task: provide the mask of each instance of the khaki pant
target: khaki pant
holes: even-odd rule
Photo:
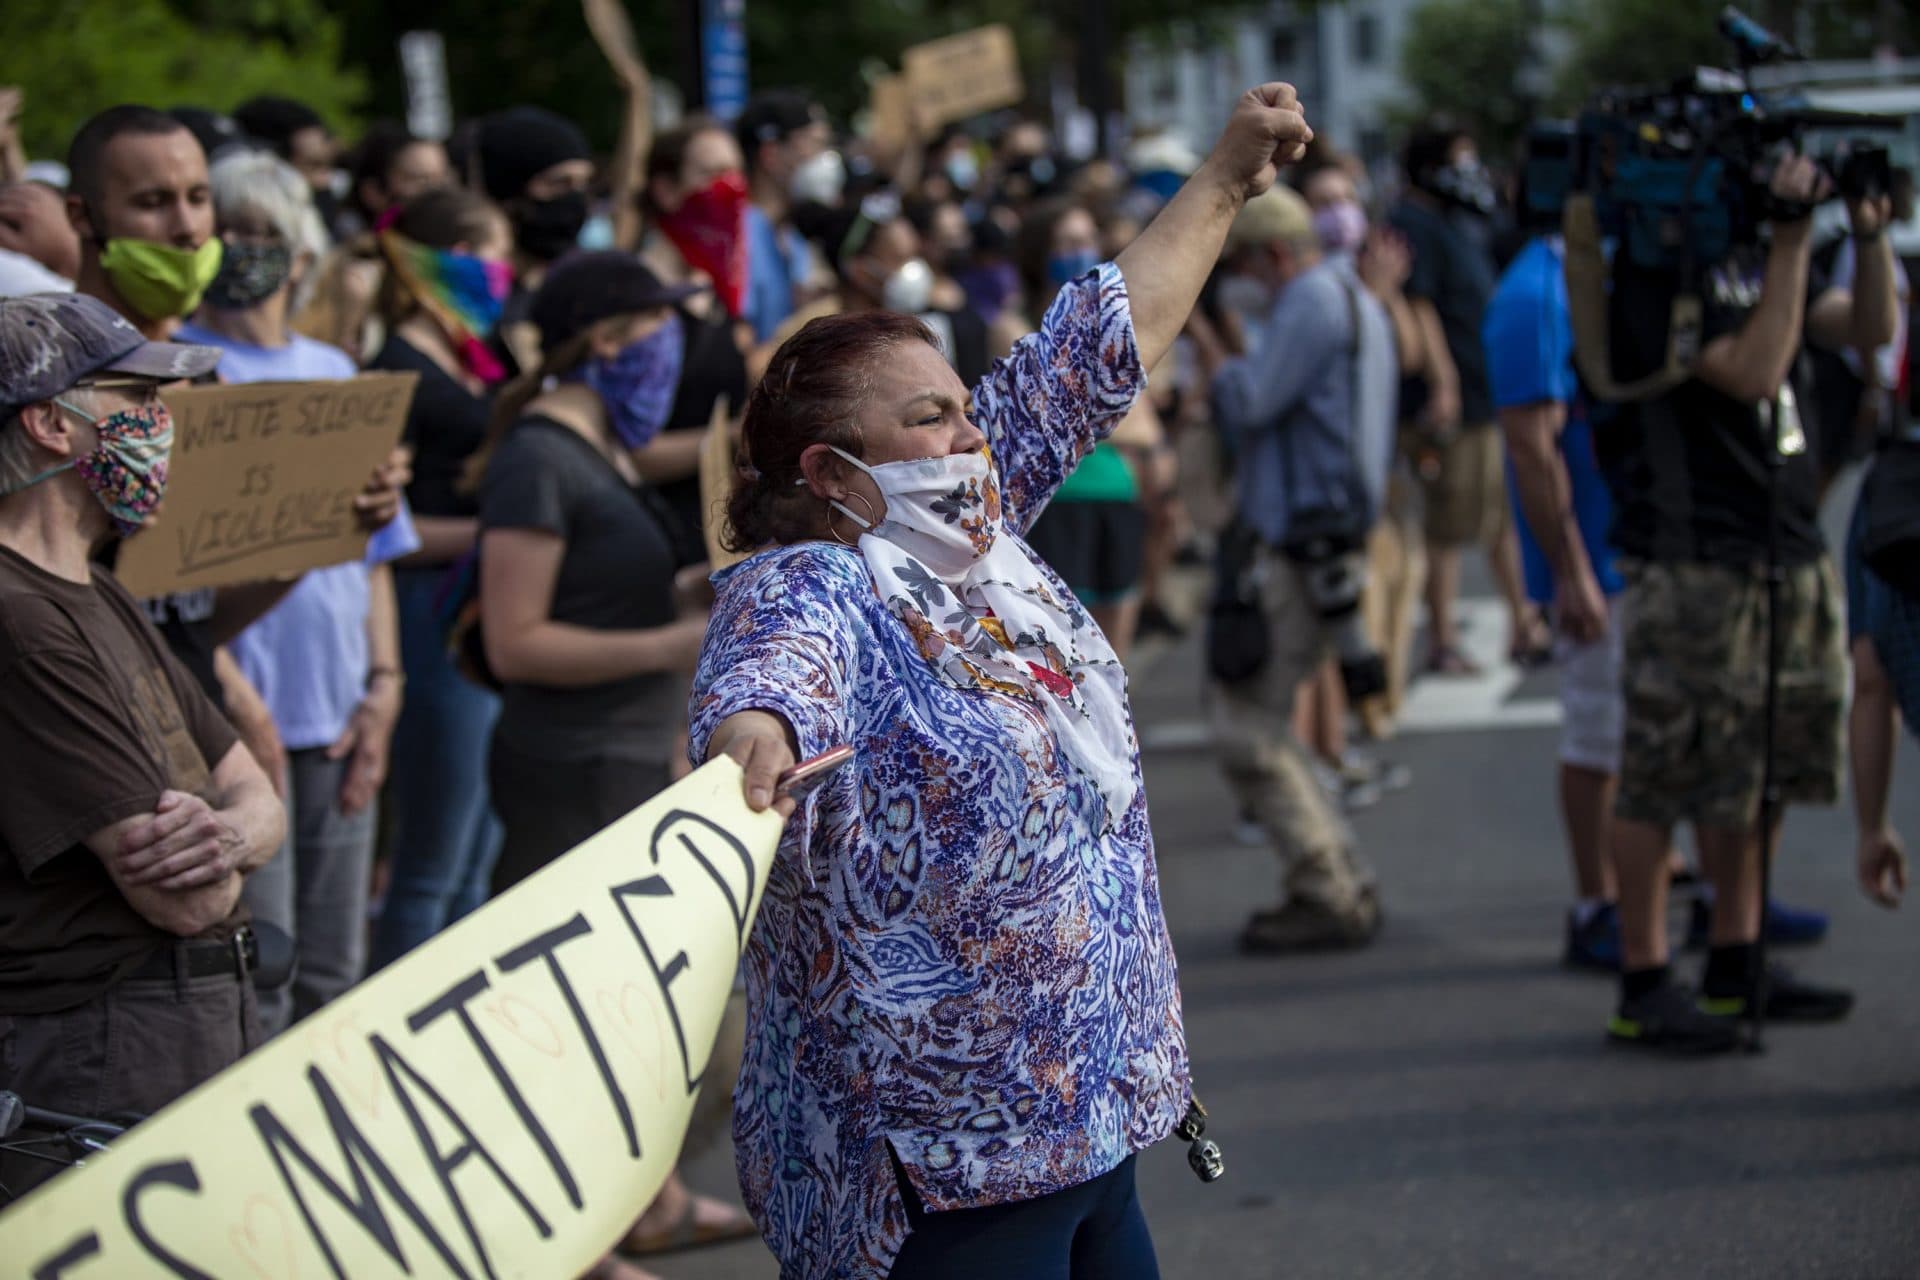
[[[1352,833],[1317,780],[1292,727],[1296,688],[1331,652],[1328,636],[1307,598],[1301,571],[1276,551],[1259,552],[1260,597],[1269,622],[1270,656],[1264,669],[1251,679],[1230,685],[1214,682],[1209,689],[1209,705],[1216,745],[1226,777],[1243,811],[1258,821],[1270,835],[1283,866],[1283,885],[1287,897],[1316,902],[1338,913],[1351,910],[1374,876],[1354,854]]]
[[[1426,554],[1421,530],[1415,518],[1415,485],[1401,470],[1390,478],[1385,514],[1368,536],[1368,576],[1361,609],[1369,638],[1386,663],[1388,682],[1386,691],[1357,708],[1369,735],[1381,741],[1393,735],[1395,719],[1404,702],[1410,678],[1414,630],[1426,576]]]
[[[1763,779],[1768,622],[1764,571],[1701,563],[1624,563],[1628,586],[1617,625],[1623,628],[1625,728],[1616,816],[1666,828],[1682,820],[1729,830],[1747,829],[1757,821]],[[1816,562],[1787,568],[1780,592],[1779,641],[1782,654],[1776,724],[1776,781],[1783,804],[1832,805],[1838,798],[1843,770],[1842,742],[1848,668],[1838,582],[1825,556]]]

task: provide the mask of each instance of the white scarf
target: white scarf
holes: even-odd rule
[[[875,527],[839,502],[832,504],[866,531],[858,543],[880,597],[908,629],[929,666],[954,687],[991,691],[1038,705],[1068,760],[1095,783],[1105,802],[1109,827],[1118,823],[1134,801],[1134,733],[1127,710],[1124,668],[1091,618],[1071,595],[1061,599],[1030,555],[1003,529],[997,477],[986,449],[965,454],[869,466],[836,449],[837,453],[872,477],[886,500],[887,516]]]

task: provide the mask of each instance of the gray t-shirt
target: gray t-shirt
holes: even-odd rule
[[[551,620],[597,630],[646,630],[671,623],[676,615],[673,580],[676,565],[667,516],[658,494],[645,486],[630,486],[593,444],[563,424],[536,415],[514,425],[489,463],[481,491],[480,518],[483,529],[532,529],[557,534],[565,545],[549,612]],[[507,683],[497,733],[517,751],[560,760],[617,759],[665,764],[682,718],[689,680],[680,674],[658,672],[592,686],[562,687]]]

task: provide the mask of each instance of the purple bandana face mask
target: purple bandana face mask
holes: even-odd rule
[[[1010,262],[971,267],[959,277],[959,282],[967,296],[969,306],[990,324],[1018,293],[1020,286],[1017,269]]]
[[[679,314],[674,311],[657,331],[626,346],[611,359],[594,358],[584,366],[580,379],[603,399],[616,437],[628,449],[641,449],[662,430],[670,414],[679,382],[684,350],[683,326]]]

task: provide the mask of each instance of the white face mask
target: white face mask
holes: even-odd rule
[[[882,292],[882,305],[885,310],[901,314],[917,316],[930,308],[934,276],[931,268],[924,260],[916,258],[905,263],[885,279]]]
[[[799,203],[815,202],[827,205],[837,204],[846,183],[846,171],[843,159],[838,151],[826,150],[812,156],[795,170],[789,182],[789,192],[792,199]]]
[[[1277,298],[1272,288],[1264,282],[1247,275],[1235,273],[1222,278],[1217,288],[1216,299],[1222,309],[1237,313],[1246,320],[1263,321],[1272,313]]]
[[[985,449],[961,454],[869,466],[836,447],[833,452],[874,479],[886,503],[887,515],[877,526],[837,499],[831,505],[866,532],[900,546],[937,577],[952,583],[962,578],[995,546],[1002,518],[996,481]]]

